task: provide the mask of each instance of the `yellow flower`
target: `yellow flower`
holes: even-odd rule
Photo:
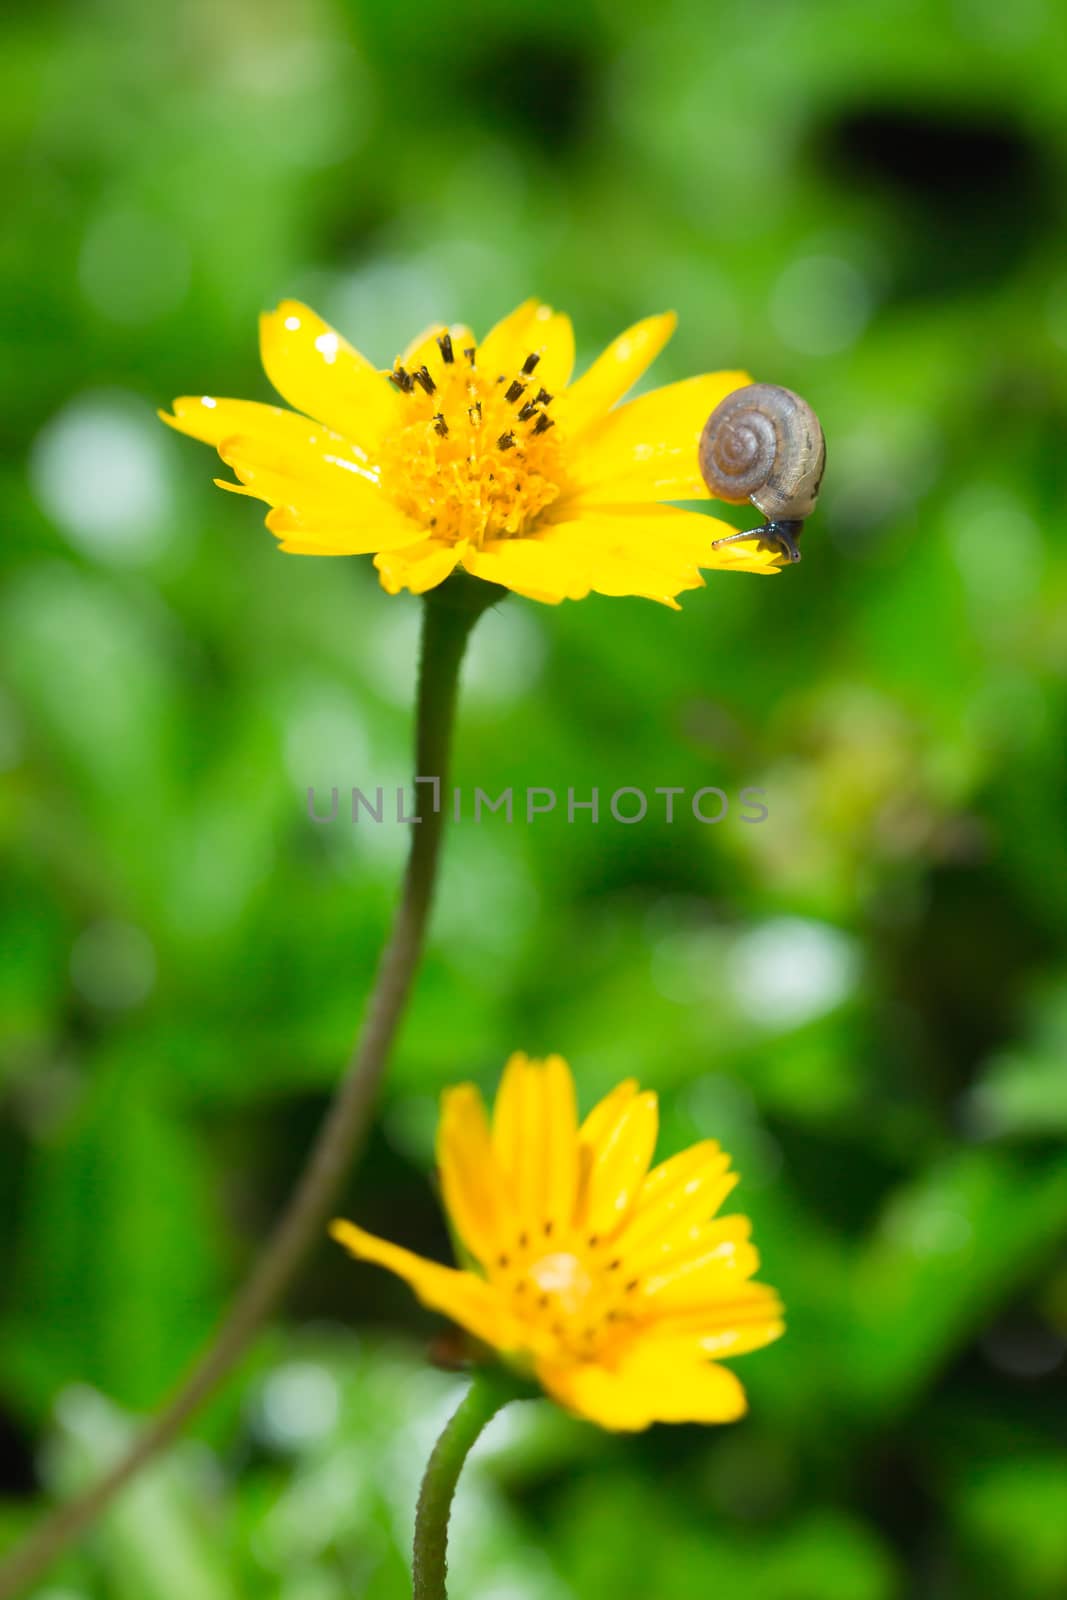
[[[697,464],[697,443],[705,420],[722,398],[751,379],[741,371],[693,377],[616,406],[666,343],[676,326],[673,313],[646,318],[619,336],[580,379],[571,384],[575,344],[570,319],[531,299],[498,323],[480,345],[466,326],[435,326],[408,346],[390,373],[382,373],[306,306],[289,300],[261,319],[261,358],[268,378],[295,410],[210,396],[178,398],[166,423],[216,447],[239,481],[216,480],[221,487],[268,502],[267,525],[287,552],[311,555],[373,554],[385,590],[421,593],[438,586],[456,568],[548,604],[589,594],[642,595],[677,608],[674,595],[703,585],[701,566],[774,573],[780,558],[745,544],[712,549],[712,541],[733,531],[723,523],[661,502],[709,498]]]
[[[428,1307],[442,1312],[535,1378],[561,1405],[611,1430],[641,1430],[655,1421],[724,1423],[742,1415],[747,1405],[741,1383],[716,1358],[737,1356],[776,1339],[783,1331],[781,1303],[774,1291],[751,1280],[759,1264],[745,1216],[714,1217],[737,1180],[715,1140],[700,1143],[649,1170],[658,1130],[657,1096],[626,1080],[601,1101],[579,1127],[571,1069],[558,1055],[539,1062],[517,1053],[507,1063],[490,1126],[478,1091],[467,1083],[444,1093],[437,1149],[444,1203],[458,1238],[477,1269],[462,1271],[435,1264],[340,1220],[330,1230],[352,1254],[402,1276]]]

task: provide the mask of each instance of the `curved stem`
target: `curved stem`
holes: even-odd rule
[[[460,577],[429,593],[424,606],[416,717],[416,776],[440,778],[440,809],[432,810],[432,796],[421,791],[422,822],[411,826],[411,842],[401,898],[389,941],[382,955],[362,1030],[301,1176],[266,1245],[215,1336],[162,1410],[150,1421],[121,1458],[86,1489],[52,1511],[0,1565],[0,1600],[9,1600],[39,1576],[66,1545],[90,1525],[127,1483],[174,1440],[185,1424],[226,1377],[287,1288],[310,1247],[319,1236],[339,1188],[364,1138],[386,1062],[420,960],[435,882],[444,817],[444,798],[460,667],[468,637],[477,617],[502,594],[495,586]]]
[[[447,1600],[446,1584],[448,1527],[452,1503],[460,1474],[470,1450],[488,1423],[508,1401],[517,1397],[516,1388],[496,1373],[476,1373],[467,1393],[440,1436],[431,1455],[422,1481],[416,1512],[413,1569],[413,1600]]]

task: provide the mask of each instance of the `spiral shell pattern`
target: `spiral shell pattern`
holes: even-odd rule
[[[702,433],[700,444],[700,465],[703,477],[714,495],[730,503],[744,503],[767,482],[779,445],[779,432],[773,415],[757,403],[756,391],[767,386],[749,386],[727,397],[712,414]]]

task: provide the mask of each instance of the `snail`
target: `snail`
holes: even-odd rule
[[[732,392],[713,410],[703,429],[698,446],[700,471],[712,495],[733,505],[751,501],[767,520],[761,527],[732,534],[714,542],[714,547],[756,538],[760,549],[769,549],[795,563],[802,558],[797,543],[805,520],[814,509],[825,467],[825,440],[815,411],[799,396],[786,388],[768,384],[752,384]]]

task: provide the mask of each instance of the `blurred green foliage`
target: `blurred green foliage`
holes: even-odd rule
[[[1067,1592],[1067,1165],[1067,762],[1067,304],[1063,0],[781,0],[627,8],[581,0],[502,4],[98,0],[22,8],[0,60],[5,196],[0,758],[3,1286],[0,1391],[5,1538],[108,1455],[206,1338],[288,1189],[349,1046],[396,887],[404,830],[309,822],[304,793],[405,779],[417,603],[381,593],[369,564],[279,557],[253,506],[213,490],[209,453],[160,429],[153,408],[189,390],[268,398],[255,351],[255,313],[286,294],[308,299],[380,363],[434,316],[487,324],[531,291],[572,312],[584,361],[629,320],[672,305],[682,320],[656,379],[737,364],[803,391],[824,417],[831,466],[801,567],[767,583],[714,574],[677,616],[643,602],[596,599],[552,610],[513,599],[480,626],[466,679],[456,779],[466,786],[646,787],[765,787],[765,825],[543,820],[453,829],[431,948],[348,1213],[419,1249],[447,1251],[429,1176],[437,1090],[468,1075],[490,1087],[511,1048],[567,1053],[588,1102],[627,1072],[662,1092],[664,1151],[712,1133],[736,1155],[766,1267],[791,1311],[788,1338],[742,1365],[753,1413],[738,1427],[612,1439],[539,1405],[496,1425],[460,1499],[456,1600],[680,1600],[721,1591],[754,1600],[1053,1600]],[[140,1484],[39,1594],[142,1600],[396,1600],[405,1590],[415,1475],[456,1382],[425,1365],[431,1323],[402,1288],[323,1244],[279,1323],[181,1450]]]

